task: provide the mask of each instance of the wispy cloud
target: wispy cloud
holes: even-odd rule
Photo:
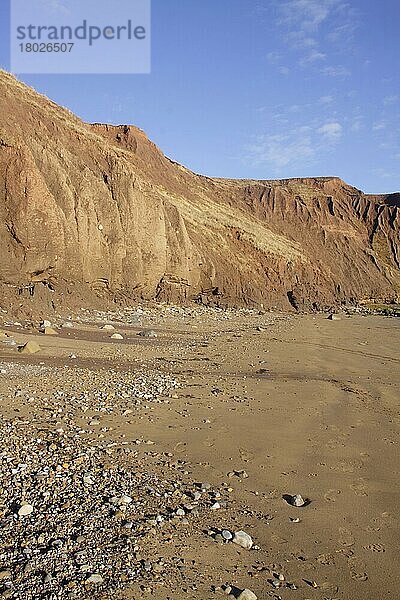
[[[342,136],[343,128],[339,122],[334,120],[318,123],[316,119],[308,124],[298,125],[288,125],[280,131],[269,134],[257,135],[245,149],[245,162],[253,167],[263,167],[269,170],[273,176],[284,176],[288,169],[299,168],[304,169],[315,164],[321,155],[332,151],[335,145],[340,142]]]
[[[373,131],[378,131],[386,129],[387,124],[386,123],[384,120],[373,123],[372,127]]]
[[[41,8],[47,11],[52,15],[59,14],[65,15],[70,14],[70,10],[66,4],[66,0],[39,0],[39,4],[41,5]]]
[[[336,121],[334,122],[330,122],[326,123],[317,129],[317,133],[322,135],[324,139],[330,142],[335,142],[341,138],[343,129],[341,124]]]
[[[249,162],[254,166],[264,166],[272,170],[274,174],[280,174],[287,166],[299,165],[304,166],[305,163],[311,163],[314,158],[315,153],[309,128],[298,127],[279,134],[258,136],[253,143],[247,146],[247,162]]]
[[[337,66],[329,66],[325,67],[321,70],[322,74],[323,74],[330,77],[347,77],[351,75],[351,71],[347,68],[341,65]]]
[[[400,96],[396,94],[394,95],[390,95],[385,97],[383,101],[384,106],[391,106],[400,102]]]
[[[299,64],[302,66],[306,66],[311,63],[314,63],[318,61],[322,61],[326,59],[326,54],[322,53],[317,50],[313,50],[308,54],[299,60]]]
[[[320,61],[331,59],[336,52],[353,42],[354,34],[358,26],[358,21],[355,17],[355,12],[353,7],[343,0],[274,0],[276,19],[276,24],[282,32],[284,40],[290,51],[298,52],[297,62],[300,67],[314,67]],[[349,73],[347,68],[345,72],[343,67],[334,65],[323,71],[328,75],[342,76]]]
[[[319,27],[329,16],[334,8],[339,4],[339,0],[287,0],[280,3],[280,13],[278,18],[278,22],[291,27],[294,26],[304,31],[315,32]]]
[[[326,96],[322,96],[319,98],[319,102],[324,105],[330,104],[332,103],[334,99],[332,95],[324,95]]]

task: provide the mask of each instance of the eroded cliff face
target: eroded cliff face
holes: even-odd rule
[[[99,292],[122,293],[127,297],[184,302],[194,298],[221,303],[305,308],[322,307],[369,298],[395,300],[400,294],[399,195],[368,196],[337,178],[323,178],[274,181],[244,181],[213,179],[197,175],[166,158],[141,130],[131,126],[89,125],[5,73],[0,71],[0,281],[3,285],[22,286],[43,282],[55,288],[63,282],[74,282]]]

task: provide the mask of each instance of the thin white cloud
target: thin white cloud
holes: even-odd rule
[[[382,120],[382,121],[375,122],[372,127],[373,131],[378,131],[386,129],[387,124],[386,123],[386,122]]]
[[[39,0],[39,4],[41,5],[41,8],[47,10],[51,15],[60,14],[65,15],[70,14],[70,9],[66,5],[65,0]]]
[[[347,77],[351,75],[351,71],[347,68],[341,65],[337,66],[330,66],[324,67],[321,71],[321,73],[327,76],[332,77]]]
[[[282,54],[280,52],[274,51],[272,51],[267,54],[267,59],[270,64],[278,64],[281,62],[282,58]]]
[[[356,116],[353,120],[350,126],[350,130],[355,133],[357,133],[361,131],[365,128],[364,121],[364,117],[360,116]]]
[[[309,129],[300,127],[285,132],[281,134],[259,136],[255,142],[247,147],[247,160],[254,166],[264,166],[272,170],[274,174],[281,174],[286,167],[298,164],[301,165],[312,162],[315,156],[315,151]]]
[[[338,5],[340,0],[287,0],[280,3],[280,14],[278,22],[284,25],[297,27],[305,31],[315,31],[327,19],[331,12],[332,8]]]
[[[312,50],[309,54],[302,58],[299,62],[301,66],[305,66],[311,63],[312,63],[326,59],[326,54],[323,53],[316,50]]]
[[[384,106],[388,106],[396,104],[400,101],[400,96],[396,94],[393,94],[395,95],[386,96],[383,101]]]
[[[326,140],[331,142],[339,140],[341,138],[343,129],[341,124],[337,122],[328,122],[323,125],[317,129],[317,133],[321,134]]]
[[[301,67],[315,68],[315,64],[328,58],[331,54],[342,53],[344,47],[348,48],[353,43],[354,33],[358,26],[355,10],[346,0],[272,0],[272,5],[275,9],[276,23],[282,33],[282,38],[286,43],[289,52],[298,52],[297,62]],[[344,67],[327,67],[325,74],[335,76],[343,76],[351,73]]]
[[[322,104],[330,104],[332,103],[334,99],[332,95],[324,95],[326,96],[322,96],[319,98],[319,102]]]

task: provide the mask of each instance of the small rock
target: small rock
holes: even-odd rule
[[[121,503],[126,505],[132,503],[132,498],[129,496],[125,494],[121,496]]]
[[[257,596],[250,590],[248,589],[244,589],[237,598],[237,600],[257,600]]]
[[[92,574],[86,581],[86,583],[99,584],[103,582],[103,577],[99,574]]]
[[[297,494],[292,497],[292,502],[291,500],[292,505],[296,507],[300,507],[304,506],[305,502],[301,495],[299,494]]]
[[[328,320],[335,321],[340,321],[341,319],[342,318],[338,315],[334,313],[330,314],[327,318]]]
[[[243,531],[238,531],[234,533],[233,541],[234,543],[246,549],[251,549],[253,545],[253,541],[250,535]]]
[[[109,324],[106,324],[102,327],[100,328],[103,330],[113,330],[115,329],[113,325]]]
[[[157,333],[153,330],[143,330],[138,333],[139,336],[147,338],[156,338],[158,337]]]
[[[58,333],[54,328],[50,327],[46,327],[41,330],[43,334],[48,335],[54,336],[59,334]]]
[[[222,532],[221,533],[223,538],[228,541],[231,540],[232,540],[233,536],[231,532],[228,530],[222,530]]]
[[[122,334],[116,333],[111,336],[111,339],[115,339],[122,340],[125,338],[121,335]]]
[[[18,348],[18,351],[22,354],[34,354],[40,351],[41,349],[39,345],[35,342],[34,341],[30,341]]]
[[[21,516],[27,516],[33,513],[34,508],[32,505],[28,504],[23,504],[18,511],[18,515]]]
[[[222,590],[226,593],[224,594],[230,595],[232,590],[232,587],[229,585],[228,585]]]

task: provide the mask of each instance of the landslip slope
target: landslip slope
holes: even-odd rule
[[[399,194],[368,196],[336,177],[262,181],[214,179],[195,174],[170,160],[137,127],[88,124],[1,70],[0,80],[0,287],[40,297],[42,287],[56,292],[74,284],[100,295],[182,302],[193,299],[223,304],[291,308],[320,308],[372,298],[390,301],[400,296]]]

